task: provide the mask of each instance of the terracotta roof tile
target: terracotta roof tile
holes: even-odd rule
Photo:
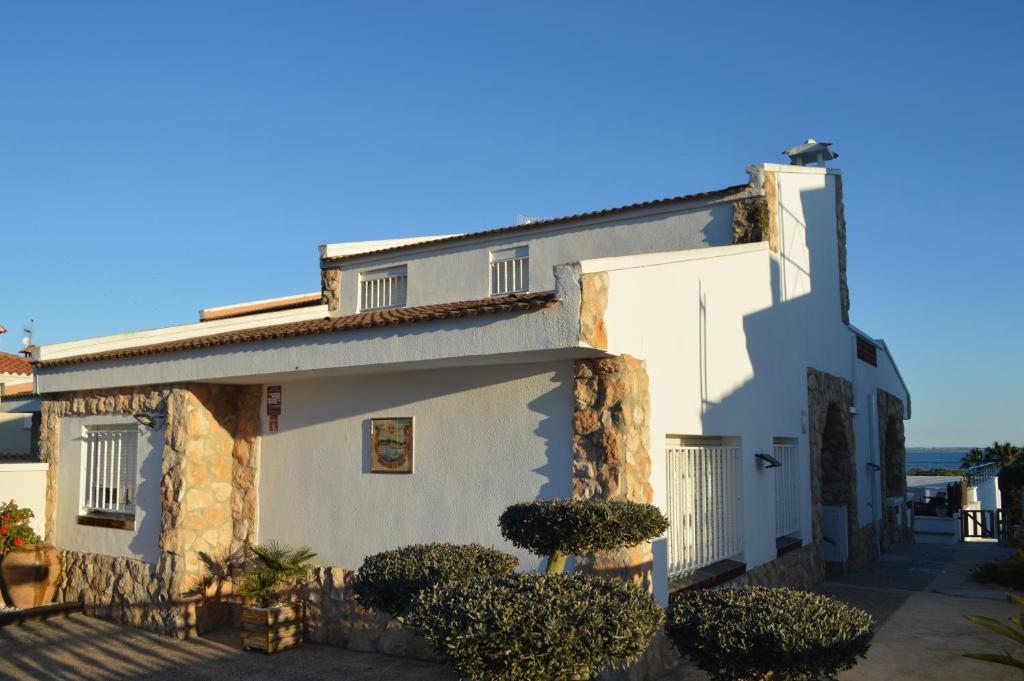
[[[537,310],[553,306],[558,302],[553,291],[502,296],[478,300],[373,311],[339,317],[331,317],[228,332],[200,337],[41,361],[36,363],[40,367],[65,365],[207,348],[251,342],[389,326],[426,321],[452,319],[508,312],[515,313]]]
[[[742,184],[711,191],[635,203],[627,205],[559,217],[538,220],[524,224],[503,227],[440,238],[365,252],[322,258],[322,262],[328,263],[372,255],[431,246],[438,244],[500,234],[520,232],[576,220],[611,215],[631,210],[661,206],[675,203],[722,198],[745,192],[752,188],[750,184]]]
[[[33,372],[31,362],[28,358],[10,353],[0,352],[0,374],[18,374],[29,375]]]

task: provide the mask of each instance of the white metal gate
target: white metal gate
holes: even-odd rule
[[[799,532],[800,518],[800,496],[797,446],[793,444],[775,444],[773,455],[783,465],[774,469],[776,478],[776,536],[781,537]]]
[[[685,573],[743,552],[741,451],[739,447],[715,446],[667,447],[668,506],[671,525],[669,531],[669,575]]]

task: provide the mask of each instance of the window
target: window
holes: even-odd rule
[[[87,428],[85,432],[85,452],[82,465],[82,509],[85,514],[106,513],[135,515],[135,503],[138,437],[137,426],[99,426]]]
[[[527,291],[529,287],[529,263],[528,246],[513,247],[490,252],[490,284],[491,295],[501,295]]]
[[[873,366],[877,366],[877,349],[875,344],[866,338],[858,334],[856,337],[856,349],[858,359],[867,363]]]
[[[400,307],[404,307],[406,303],[407,271],[404,266],[383,269],[360,273],[360,310],[364,311]]]

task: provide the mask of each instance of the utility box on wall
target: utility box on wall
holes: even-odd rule
[[[823,556],[826,562],[847,562],[849,558],[848,509],[846,505],[821,506],[822,550]]]

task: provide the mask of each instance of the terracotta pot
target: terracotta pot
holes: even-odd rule
[[[24,609],[47,605],[52,602],[60,572],[59,553],[55,547],[45,546],[30,546],[28,547],[11,549],[0,564],[0,569],[7,603],[17,608]]]

